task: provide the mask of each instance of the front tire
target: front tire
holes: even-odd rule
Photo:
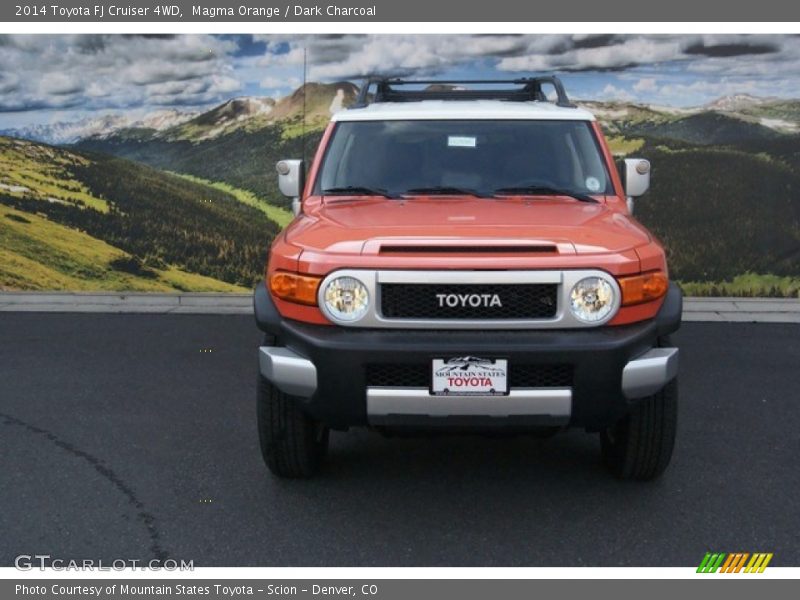
[[[654,395],[639,401],[629,414],[610,427],[600,433],[603,460],[606,466],[613,475],[621,479],[645,481],[655,479],[664,472],[672,457],[676,433],[678,396],[678,382],[676,377]]]
[[[274,475],[284,478],[309,478],[318,472],[327,450],[329,438],[329,430],[324,425],[308,416],[299,409],[295,400],[281,391],[265,378],[259,375],[257,398],[257,410],[259,438],[262,456],[266,465]]]

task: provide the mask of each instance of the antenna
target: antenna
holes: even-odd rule
[[[302,110],[301,141],[301,157],[305,166],[306,154],[306,106],[307,84],[307,46],[304,46],[303,51],[303,65]]]

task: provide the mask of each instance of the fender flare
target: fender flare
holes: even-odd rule
[[[661,308],[656,316],[657,332],[659,337],[667,335],[678,330],[681,324],[683,300],[683,294],[677,283],[671,282],[666,296]]]
[[[253,300],[255,320],[259,329],[277,336],[280,330],[281,316],[276,307],[268,291],[264,281],[259,281],[255,288],[254,293]]]

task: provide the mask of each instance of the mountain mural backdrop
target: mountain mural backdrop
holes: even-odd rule
[[[278,193],[274,165],[279,158],[312,156],[329,115],[352,104],[358,88],[348,79],[301,84],[287,76],[297,87],[272,95],[231,95],[207,106],[160,106],[150,110],[99,110],[70,119],[17,124],[6,119],[0,131],[0,290],[35,290],[247,291],[261,278],[268,248],[275,234],[291,220],[287,200]],[[652,191],[636,202],[636,216],[666,244],[672,274],[689,294],[799,296],[800,283],[800,100],[775,95],[744,92],[715,97],[694,105],[648,102],[618,94],[616,98],[576,99],[599,117],[616,157],[643,156],[653,163]]]

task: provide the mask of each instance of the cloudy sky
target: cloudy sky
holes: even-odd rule
[[[550,72],[561,74],[572,97],[583,99],[616,99],[675,106],[694,106],[733,93],[800,98],[800,36],[754,35],[629,36],[617,35],[400,35],[394,36],[324,35],[307,36],[197,35],[156,36],[90,35],[58,36],[24,35],[0,35],[0,129],[74,119],[122,111],[141,115],[162,108],[196,108],[212,105],[234,96],[253,95],[281,96],[297,86],[302,79],[303,49],[307,48],[309,81],[351,80],[370,73],[446,77],[513,77]]]

